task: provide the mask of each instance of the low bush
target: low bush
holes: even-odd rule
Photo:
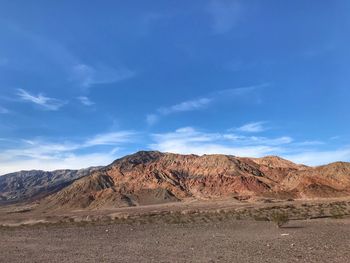
[[[274,222],[277,226],[277,227],[281,228],[281,227],[289,222],[289,218],[287,213],[275,211],[275,212],[272,213],[270,217],[270,221]]]

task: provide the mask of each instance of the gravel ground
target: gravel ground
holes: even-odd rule
[[[154,223],[138,225],[116,224],[77,226],[73,225],[20,227],[16,228],[1,228],[0,233],[0,262],[148,262],[309,262],[350,262],[350,219],[316,219],[318,220],[295,221],[291,222],[284,228],[279,229],[270,222],[239,220],[226,221],[218,223],[190,223],[182,225],[176,224],[158,224]]]

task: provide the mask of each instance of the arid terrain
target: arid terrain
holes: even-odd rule
[[[261,197],[280,199],[300,199],[345,197],[350,195],[350,163],[338,162],[316,167],[311,167],[294,163],[276,156],[269,156],[261,158],[247,158],[228,155],[184,155],[158,152],[154,151],[143,151],[118,159],[108,166],[92,168],[77,171],[63,170],[51,172],[37,171],[22,172],[0,176],[0,204],[31,202],[40,203],[39,208],[52,210],[103,209],[159,204],[178,201],[184,201],[188,199],[203,200],[234,198],[240,200]]]
[[[249,201],[228,200],[212,201],[195,201],[179,202],[156,205],[97,210],[58,211],[54,212],[40,211],[27,206],[6,206],[0,209],[0,221],[2,221],[0,247],[0,262],[350,262],[350,198],[338,198],[302,201],[272,200],[268,199]],[[287,214],[290,221],[278,228],[272,216],[275,213]]]
[[[246,220],[227,219],[223,221],[186,223],[187,224],[172,223],[114,224],[99,223],[88,225],[63,225],[4,228],[0,229],[1,236],[0,243],[0,262],[277,262],[337,262],[345,263],[350,261],[350,219],[322,219],[295,221],[280,229],[269,222]]]
[[[275,156],[260,158],[245,158],[221,155],[183,155],[155,152],[140,152],[117,160],[108,166],[75,171],[65,170],[51,172],[35,171],[14,173],[0,177],[0,233],[0,262],[350,262],[350,164],[341,162],[317,167],[299,165]]]

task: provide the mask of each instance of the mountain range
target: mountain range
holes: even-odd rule
[[[100,209],[116,207],[135,206],[180,201],[188,199],[204,200],[229,198],[244,199],[255,197],[281,198],[285,199],[326,198],[346,196],[350,196],[350,163],[338,162],[316,167],[297,164],[276,156],[269,156],[261,158],[250,158],[225,155],[184,155],[151,151],[143,151],[123,157],[104,167],[97,167],[79,170],[62,170],[50,172],[38,171],[26,171],[0,176],[0,204],[23,202],[35,202],[42,206],[54,209]]]

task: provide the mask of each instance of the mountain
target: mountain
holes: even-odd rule
[[[302,198],[337,197],[350,195],[350,163],[338,162],[322,166],[312,167],[297,164],[276,156],[269,156],[261,158],[247,158],[224,155],[184,155],[151,151],[142,151],[117,160],[108,166],[78,170],[59,170],[51,172],[39,171],[26,171],[0,176],[0,204],[22,202],[39,201],[41,206],[53,209],[79,209],[84,208],[93,209],[154,204],[179,201],[189,198],[203,200],[221,198],[229,198],[244,199],[252,197],[291,198]]]
[[[93,171],[88,175],[76,180],[61,190],[41,200],[41,205],[45,207],[51,207],[59,209],[79,209],[84,208],[93,209],[154,204],[178,201],[191,198],[204,200],[218,198],[247,198],[256,196],[282,198],[300,198],[333,197],[350,195],[350,163],[337,163],[316,167],[311,167],[296,164],[276,156],[270,156],[262,158],[245,158],[223,155],[183,155],[151,151],[147,152],[143,151],[117,160],[108,166]]]
[[[1,176],[0,177],[0,203],[13,203],[25,201],[31,201],[42,198],[48,195],[58,191],[67,186],[76,179],[83,177],[98,169],[99,168],[87,168],[89,169],[73,170],[59,170],[51,172],[37,170],[27,171],[22,171]]]

